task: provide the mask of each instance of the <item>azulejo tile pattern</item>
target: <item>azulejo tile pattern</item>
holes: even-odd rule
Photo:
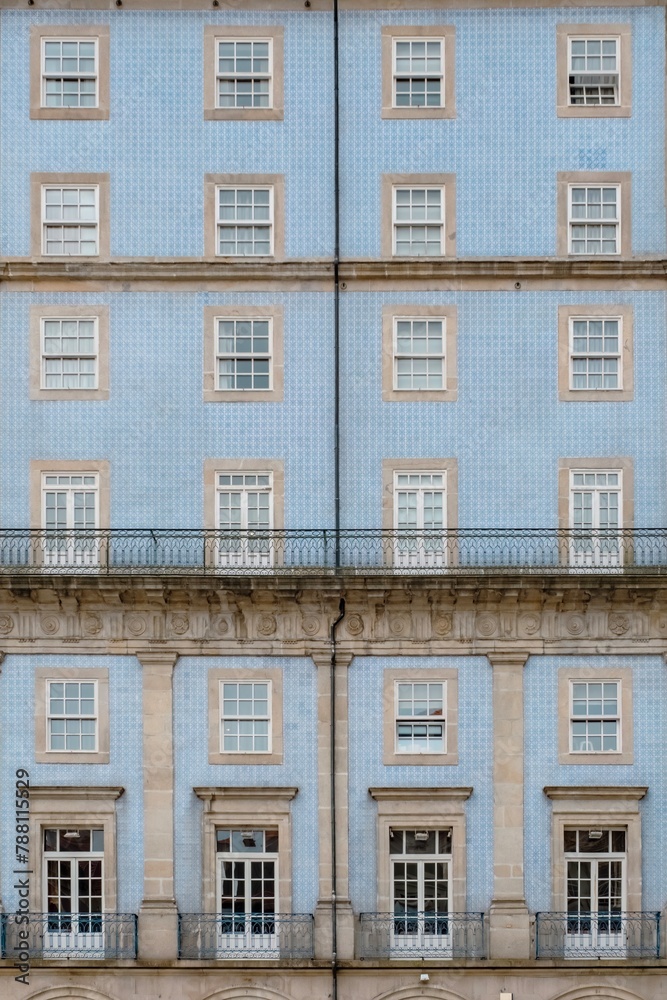
[[[490,527],[544,528],[557,526],[558,457],[632,456],[635,468],[635,526],[659,527],[667,523],[664,484],[666,474],[663,421],[667,380],[667,354],[664,341],[665,299],[663,292],[531,291],[505,292],[395,292],[343,295],[341,317],[341,347],[345,370],[341,381],[343,526],[373,528],[380,524],[382,459],[389,458],[425,458],[458,458],[459,526],[467,528]],[[635,330],[635,394],[632,402],[558,402],[557,320],[559,304],[622,304],[633,305]],[[381,312],[384,304],[425,304],[458,307],[458,402],[383,402],[381,398]]]
[[[3,143],[3,253],[20,256],[29,254],[29,173],[36,171],[111,173],[111,255],[201,256],[203,252],[203,190],[205,173],[284,173],[286,177],[286,253],[288,257],[323,257],[333,252],[333,86],[329,15],[316,12],[236,11],[232,14],[211,9],[206,11],[83,11],[3,11]],[[29,121],[28,37],[32,23],[59,25],[71,23],[110,24],[111,108],[109,121]],[[203,121],[203,38],[205,24],[285,25],[285,122]]]
[[[658,656],[531,656],[525,669],[525,868],[527,902],[531,912],[551,909],[551,804],[543,793],[544,786],[563,785],[646,785],[650,788],[640,807],[642,826],[642,855],[643,911],[658,911],[663,907],[667,890],[667,878],[663,861],[663,818],[667,807],[667,767],[663,746],[667,722],[667,673],[663,659]],[[632,671],[634,722],[634,764],[622,766],[605,765],[571,766],[558,764],[557,709],[558,668],[567,666],[595,668],[604,676],[605,668],[629,667]]]
[[[492,895],[492,843],[493,839],[492,796],[492,671],[486,657],[374,657],[355,657],[349,671],[349,765],[350,893],[355,912],[374,912],[377,908],[377,808],[368,791],[369,787],[473,787],[473,794],[465,805],[467,831],[467,907],[469,911],[487,911]],[[429,669],[447,667],[459,670],[459,765],[445,767],[387,766],[382,763],[383,717],[383,670],[394,667],[415,671],[415,676],[428,673]]]
[[[535,10],[369,10],[341,18],[341,134],[343,223],[342,250],[346,256],[377,257],[380,252],[380,180],[383,173],[456,173],[457,192],[457,255],[554,255],[556,251],[556,173],[571,170],[633,171],[633,254],[656,254],[665,252],[665,221],[662,206],[664,182],[664,114],[661,100],[656,100],[656,85],[661,93],[664,68],[664,9],[606,7],[574,11],[569,7]],[[579,20],[589,23],[630,23],[633,43],[633,104],[631,119],[558,119],[556,113],[556,25]],[[444,24],[456,26],[456,120],[381,120],[380,26]]]
[[[0,809],[3,819],[0,829],[0,882],[3,906],[7,912],[16,911],[19,897],[13,887],[14,829],[10,821],[14,814],[14,775],[18,768],[29,770],[31,784],[37,786],[123,786],[124,792],[117,801],[117,912],[137,913],[143,893],[142,700],[142,680],[140,664],[134,656],[10,655],[4,659],[0,676],[0,760],[3,766],[0,793]],[[109,669],[110,760],[108,765],[71,764],[36,764],[34,758],[34,671],[41,667],[78,669],[103,666]],[[36,860],[38,846],[31,845]],[[42,878],[37,871],[34,878]]]
[[[286,516],[289,527],[327,527],[333,523],[333,347],[332,297],[323,293],[118,293],[7,294],[0,297],[2,336],[8,359],[0,379],[0,409],[4,431],[1,468],[14,470],[12,477],[3,477],[0,526],[20,527],[28,524],[28,473],[30,459],[108,459],[111,467],[111,527],[200,528],[203,523],[203,472],[205,459],[246,457],[284,460],[287,485]],[[285,403],[203,403],[203,326],[205,305],[285,305]],[[76,305],[108,303],[110,314],[110,399],[106,401],[29,401],[28,396],[29,346],[29,305]]]
[[[297,786],[299,791],[291,804],[293,844],[293,913],[313,913],[318,893],[318,850],[316,669],[311,658],[295,657],[181,657],[177,663],[174,674],[175,833],[175,892],[180,912],[200,912],[202,859],[201,816],[202,804],[191,789],[200,786]],[[254,670],[280,667],[283,671],[284,764],[280,765],[209,765],[208,760],[208,669],[225,668],[247,670],[250,676]]]

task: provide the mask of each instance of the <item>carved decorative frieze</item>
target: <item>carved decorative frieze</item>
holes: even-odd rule
[[[357,654],[382,651],[465,653],[507,649],[513,642],[527,649],[598,649],[603,652],[642,644],[646,650],[664,649],[667,638],[667,580],[649,579],[529,581],[451,580],[383,580],[383,588],[368,580],[366,589],[356,577],[351,588],[318,579],[291,588],[282,581],[242,581],[223,590],[210,590],[210,581],[166,581],[148,591],[145,581],[125,581],[116,587],[109,582],[54,580],[36,589],[7,586],[0,591],[0,636],[3,648],[56,648],[61,644],[81,644],[81,650],[97,648],[143,650],[166,644],[180,650],[202,650],[211,654],[236,646],[250,652],[253,643],[264,653],[278,652],[286,647],[302,653],[328,648],[330,624],[336,619],[341,595],[346,596],[346,614],[336,634],[339,647]]]

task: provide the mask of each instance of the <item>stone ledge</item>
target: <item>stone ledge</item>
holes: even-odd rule
[[[430,259],[342,259],[339,265],[341,288],[344,292],[348,283],[411,280],[419,281],[476,280],[580,280],[595,281],[646,280],[663,283],[667,274],[667,258],[662,256],[635,257],[621,260],[606,260],[596,257],[581,259],[549,257],[518,257],[481,257]],[[68,280],[127,283],[152,281],[221,282],[324,282],[333,288],[334,264],[331,258],[296,258],[280,262],[219,261],[201,258],[118,257],[107,262],[88,261],[74,262],[39,261],[28,258],[6,258],[0,271],[0,282],[17,283]]]

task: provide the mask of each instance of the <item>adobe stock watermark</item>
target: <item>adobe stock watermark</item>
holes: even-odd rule
[[[17,913],[15,920],[17,940],[13,948],[15,956],[14,968],[18,969],[20,974],[15,977],[15,981],[29,986],[30,963],[29,939],[30,875],[34,873],[30,868],[30,840],[29,836],[30,796],[29,772],[23,768],[16,770],[15,799],[15,867],[13,872],[16,876],[14,887],[18,893]]]

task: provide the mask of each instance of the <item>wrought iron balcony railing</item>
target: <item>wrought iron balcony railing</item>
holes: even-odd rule
[[[34,913],[26,914],[3,914],[3,957],[14,957],[19,951],[26,950],[31,958],[48,959],[135,959],[137,952],[137,916],[133,914],[107,913],[96,914]]]
[[[236,914],[232,915],[185,913],[179,915],[179,959],[212,960],[253,958],[272,959],[308,959],[313,957],[313,916],[309,914]]]
[[[396,915],[387,913],[361,913],[360,918],[360,931],[359,950],[361,958],[422,958],[447,959],[464,958],[477,959],[486,957],[485,923],[484,913],[465,913]]]
[[[660,958],[660,912],[625,912],[609,914],[573,914],[553,912],[538,912],[535,919],[536,958],[594,959]]]
[[[409,531],[362,529],[298,529],[246,531],[191,529],[116,529],[69,531],[7,529],[0,531],[0,573],[81,574],[238,574],[259,575],[349,572],[363,574],[458,575],[512,571],[539,573],[621,573],[625,571],[667,572],[667,529],[599,530],[464,528],[450,531]]]

